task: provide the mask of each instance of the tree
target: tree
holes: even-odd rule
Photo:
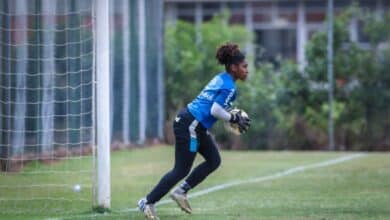
[[[378,45],[389,39],[389,18],[388,13],[382,21],[374,18],[372,14],[364,15],[357,7],[352,7],[336,18],[334,22],[334,73],[335,103],[334,116],[337,138],[336,142],[340,149],[360,149],[373,150],[377,146],[384,146],[389,137],[385,129],[389,127],[388,115],[390,107],[389,103],[390,85],[388,70],[389,66],[389,49],[378,49]],[[290,92],[294,90],[294,82],[291,86],[288,81],[284,81],[291,101],[283,108],[292,110],[303,118],[303,123],[308,130],[317,130],[318,142],[313,144],[323,146],[327,144],[320,141],[326,133],[328,104],[326,87],[327,83],[326,64],[326,53],[327,37],[325,32],[317,32],[310,40],[306,47],[306,55],[308,62],[304,75],[307,82],[299,89],[307,89],[307,83],[310,85],[309,96],[303,96]],[[371,48],[363,49],[357,44],[349,40],[348,26],[351,16],[356,16],[365,21],[366,25],[365,31],[371,41]],[[290,103],[300,103],[303,101],[304,105],[303,116],[301,107],[295,106]]]

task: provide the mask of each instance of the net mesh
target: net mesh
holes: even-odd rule
[[[53,213],[70,212],[80,209],[80,205],[91,206],[92,183],[91,178],[94,172],[92,160],[93,156],[93,87],[93,32],[92,1],[87,1],[18,0],[16,1],[1,1],[0,12],[1,46],[0,55],[1,63],[0,98],[1,105],[0,112],[0,159],[1,163],[0,182],[0,201],[1,213]],[[76,208],[73,201],[78,201]]]

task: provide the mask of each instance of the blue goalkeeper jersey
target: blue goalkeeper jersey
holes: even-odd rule
[[[218,103],[218,104],[228,111],[231,107],[231,102],[235,101],[236,95],[236,90],[235,83],[231,75],[226,72],[222,72],[214,77],[205,87],[201,92],[192,102],[187,105],[189,112],[207,129],[213,126],[213,125],[218,119],[211,115],[211,108],[214,102]]]

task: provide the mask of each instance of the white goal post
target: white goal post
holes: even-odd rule
[[[109,16],[109,0],[96,0],[95,5],[95,17],[96,21],[95,36],[95,53],[96,61],[95,65],[96,79],[96,110],[97,118],[96,116],[97,136],[97,158],[96,162],[97,168],[96,192],[97,206],[97,211],[103,211],[110,208],[110,202],[111,198],[110,191],[110,117],[110,76],[109,78],[110,70],[110,63]]]

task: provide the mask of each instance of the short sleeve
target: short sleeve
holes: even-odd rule
[[[230,106],[230,102],[234,101],[233,98],[234,98],[235,90],[233,89],[222,89],[217,95],[214,101],[214,102],[218,103],[221,106],[225,108],[229,107]]]

